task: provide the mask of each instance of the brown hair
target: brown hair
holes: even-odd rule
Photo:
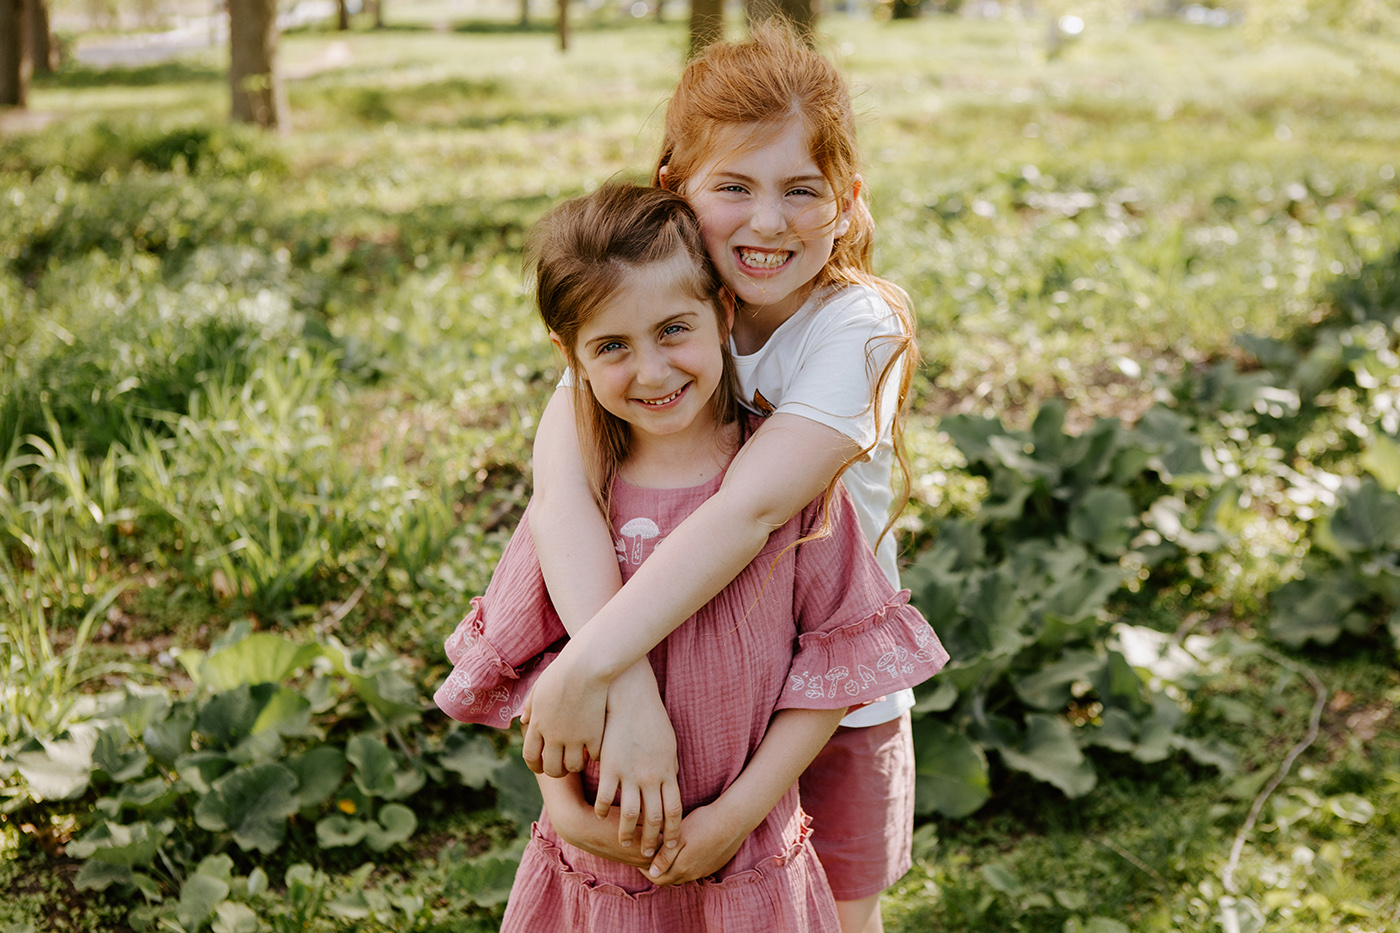
[[[750,41],[714,43],[688,64],[667,107],[662,148],[651,182],[680,192],[724,141],[726,131],[750,126],[759,134],[777,131],[791,119],[799,120],[806,130],[811,157],[834,192],[852,192],[860,167],[855,120],[848,85],[833,63],[807,45],[793,27],[776,18],[754,26]],[[906,293],[872,272],[873,222],[862,192],[852,199],[850,227],[835,240],[831,256],[813,283],[818,287],[860,285],[874,289],[901,318],[903,336],[886,338],[895,350],[874,381],[871,405],[879,431],[880,400],[892,375],[897,377],[897,403],[891,429],[892,441],[901,476],[894,509],[885,528],[886,534],[908,502],[911,490],[910,470],[903,440],[910,382],[920,357],[913,337],[915,324]],[[842,472],[880,442],[876,440],[843,466]]]
[[[567,201],[547,213],[532,229],[526,246],[526,269],[534,280],[539,311],[547,328],[558,337],[576,380],[583,382],[576,347],[578,332],[616,294],[630,271],[684,255],[690,259],[693,272],[682,282],[690,296],[713,304],[723,337],[727,329],[720,295],[721,283],[707,255],[696,216],[683,197],[660,188],[608,183],[590,195]],[[584,461],[595,496],[606,521],[609,516],[610,490],[617,468],[629,456],[630,425],[603,408],[591,391],[577,393],[574,406]],[[722,344],[723,374],[712,401],[717,424],[726,425],[739,420],[740,407],[733,387],[737,384],[727,342]]]

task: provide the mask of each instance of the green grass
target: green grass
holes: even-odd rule
[[[566,55],[543,24],[515,30],[513,2],[457,24],[452,4],[394,5],[383,33],[306,30],[284,37],[292,132],[279,138],[225,125],[224,52],[127,71],[66,70],[35,82],[30,107],[61,117],[42,131],[0,139],[0,448],[11,448],[0,481],[0,574],[29,596],[59,651],[110,586],[125,588],[93,626],[85,662],[128,664],[128,675],[96,670],[97,684],[172,678],[170,647],[204,647],[240,618],[266,628],[331,627],[348,642],[381,642],[413,660],[423,690],[444,673],[438,646],[487,579],[528,490],[528,437],[559,370],[520,282],[520,248],[529,225],[553,203],[615,177],[645,178],[660,134],[661,107],[683,59],[682,26],[599,15],[582,19]],[[927,366],[915,379],[916,504],[905,525],[916,542],[940,516],[972,511],[984,492],[937,429],[940,416],[959,411],[995,414],[1022,425],[1045,398],[1067,398],[1073,426],[1103,416],[1136,417],[1172,380],[1232,351],[1236,336],[1304,334],[1361,275],[1392,276],[1399,245],[1400,57],[1392,40],[1364,34],[1203,30],[1165,21],[1096,25],[1051,63],[1040,54],[1038,24],[941,18],[885,24],[832,16],[822,22],[827,44],[856,84],[880,271],[911,292]],[[1304,732],[1312,692],[1268,658],[1242,654],[1222,664],[1190,722],[1239,745],[1244,768],[1235,784],[1174,758],[1157,768],[1101,753],[1101,788],[1077,802],[1018,775],[997,773],[993,802],[970,819],[931,821],[921,830],[918,863],[886,905],[890,930],[1075,930],[1217,930],[1221,871],[1258,786]],[[1400,926],[1397,803],[1400,787],[1399,685],[1393,651],[1357,641],[1295,655],[1318,670],[1332,693],[1319,742],[1301,758],[1245,847],[1236,877],[1276,930],[1377,930]],[[1268,588],[1296,570],[1303,517],[1287,497],[1299,473],[1355,474],[1356,424],[1377,420],[1386,386],[1332,407],[1302,438],[1319,455],[1283,463],[1270,440],[1213,426],[1219,445],[1238,450],[1254,508],[1236,517],[1239,540],[1168,582],[1188,594],[1170,603],[1144,594],[1112,611],[1169,632],[1188,619],[1253,636]],[[44,853],[73,834],[70,804],[0,816],[0,928],[113,929],[120,913],[111,896],[72,894],[73,863]],[[421,831],[424,849],[389,855],[370,887],[427,903],[412,929],[448,928],[441,846],[490,837],[490,817],[438,808]],[[1343,802],[1345,793],[1369,800],[1375,814],[1361,823]],[[334,865],[332,884],[346,885],[355,865]],[[0,659],[13,657],[9,611]],[[484,930],[495,913],[473,907]]]

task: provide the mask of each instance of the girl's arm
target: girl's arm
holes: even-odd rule
[[[612,541],[598,510],[582,463],[573,410],[573,388],[557,388],[541,418],[533,453],[534,482],[532,536],[551,600],[566,630],[574,637],[622,586]],[[631,842],[637,822],[642,819],[642,848],[654,849],[660,834],[673,841],[678,835],[682,811],[677,776],[676,741],[649,662],[642,656],[605,689],[591,695],[572,696],[567,702],[581,705],[576,721],[583,724],[592,716],[596,733],[585,741],[599,759],[601,768],[597,808],[598,817],[606,816],[616,793],[620,791],[621,816],[616,831],[619,843]],[[532,693],[522,717],[523,723],[540,714]],[[564,773],[557,767],[550,774]]]
[[[583,768],[587,756],[598,756],[591,709],[581,698],[603,696],[621,674],[718,593],[756,557],[770,534],[822,493],[846,462],[859,453],[858,443],[833,428],[782,411],[768,418],[734,459],[718,492],[694,511],[638,569],[632,578],[570,642],[538,680],[532,692],[532,714],[525,733],[524,758],[532,770],[556,776]]]
[[[831,737],[846,710],[784,709],[775,714],[763,739],[743,771],[714,803],[695,809],[683,819],[679,846],[661,849],[649,866],[648,874],[656,884],[676,884],[706,877],[728,864],[750,833],[758,827]]]

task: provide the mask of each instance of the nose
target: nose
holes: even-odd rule
[[[780,197],[768,197],[756,198],[749,224],[756,234],[767,237],[773,237],[781,234],[786,230],[787,220]]]
[[[661,387],[665,385],[670,373],[671,368],[666,356],[658,347],[648,347],[638,351],[636,378],[640,385]]]

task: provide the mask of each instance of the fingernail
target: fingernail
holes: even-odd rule
[[[671,840],[667,840],[666,844],[667,848],[674,848],[677,844],[676,840],[672,839]]]
[[[658,868],[652,867],[649,871],[650,876],[654,878],[659,876],[660,872]]]
[[[648,857],[652,857],[655,853],[655,848],[650,848],[643,851],[644,856]]]

